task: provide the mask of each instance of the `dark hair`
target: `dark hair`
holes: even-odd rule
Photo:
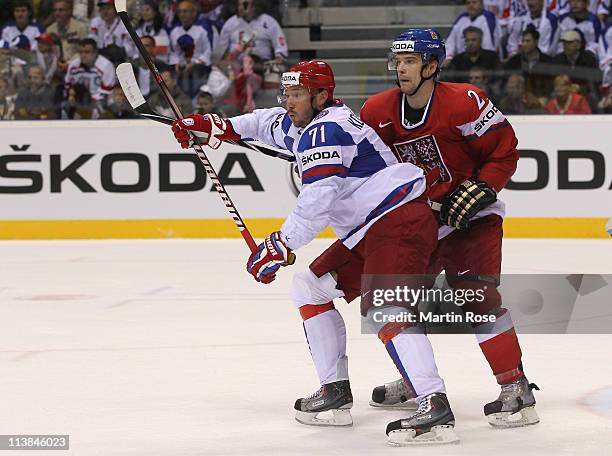
[[[531,35],[537,44],[539,42],[540,34],[538,30],[532,25],[534,24],[529,24],[526,28],[521,34],[521,38],[527,35]]]
[[[483,34],[482,28],[481,30],[480,28],[473,26],[467,26],[463,31],[463,36],[466,37],[468,33],[477,33],[482,40]]]
[[[163,28],[163,18],[159,10],[159,6],[157,2],[153,0],[145,0],[143,5],[147,5],[152,8],[155,14],[153,21],[153,28],[156,34]],[[138,27],[141,27],[145,21],[141,18],[138,24]]]
[[[97,52],[98,48],[96,40],[92,38],[84,38],[79,41],[79,46],[84,46],[89,45],[93,47]]]
[[[12,6],[12,8],[13,12],[15,8],[20,7],[26,7],[30,13],[31,15],[33,12],[32,3],[28,0],[14,0]]]

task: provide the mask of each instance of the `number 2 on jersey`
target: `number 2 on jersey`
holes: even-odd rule
[[[483,108],[485,104],[485,100],[481,99],[478,94],[474,91],[473,90],[469,90],[467,93],[468,97],[473,98],[476,100],[479,112],[482,108]]]

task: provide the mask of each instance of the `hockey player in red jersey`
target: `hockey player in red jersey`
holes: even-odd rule
[[[486,289],[486,299],[478,305],[466,305],[463,310],[483,314],[497,315],[496,323],[485,330],[475,327],[477,341],[501,388],[499,399],[485,405],[484,412],[493,427],[514,427],[537,423],[539,419],[534,409],[535,399],[531,390],[538,387],[527,382],[521,363],[521,350],[509,313],[501,307],[501,297],[497,289],[501,267],[502,227],[504,204],[497,196],[515,172],[518,158],[516,136],[509,122],[483,91],[472,85],[436,81],[440,66],[445,59],[444,43],[438,32],[432,29],[408,29],[393,42],[388,63],[389,70],[396,72],[398,87],[371,96],[362,108],[361,119],[375,130],[401,161],[414,163],[423,169],[432,185],[429,191],[431,205],[440,222],[439,242],[430,264],[429,273],[437,274],[444,270],[449,284],[456,289]],[[371,405],[397,405],[410,396],[413,385],[408,375],[402,379],[374,389]],[[406,429],[411,419],[390,423],[394,429]]]

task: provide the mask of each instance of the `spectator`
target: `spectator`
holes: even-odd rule
[[[198,19],[200,20],[204,19],[210,21],[216,28],[220,29],[223,24],[222,16],[223,12],[223,0],[199,0],[201,11],[200,15]]]
[[[30,2],[26,0],[14,0],[12,9],[13,15],[13,20],[8,22],[2,30],[1,39],[11,44],[20,41],[22,47],[26,48],[26,42],[28,50],[35,50],[37,45],[36,38],[42,33],[43,29],[32,16],[32,7]]]
[[[76,83],[68,87],[66,99],[62,102],[61,109],[61,119],[69,119],[73,120],[82,119],[93,119],[95,110],[93,102],[88,88],[84,85],[80,83]]]
[[[181,88],[190,96],[194,96],[198,89],[205,81],[210,70],[211,60],[211,49],[208,34],[204,28],[194,23],[197,18],[197,7],[193,0],[180,0],[177,11],[180,24],[173,28],[170,34],[170,49],[169,64],[174,65],[178,76],[178,82]]]
[[[259,1],[253,0],[239,0],[237,14],[229,18],[221,30],[218,46],[215,50],[215,54],[228,57],[231,53],[236,58],[241,59],[247,52],[258,64],[265,61],[274,60],[278,63],[284,63],[288,55],[288,50],[284,33],[279,23],[272,17],[264,12],[263,4]],[[257,72],[263,75],[263,66],[258,65]]]
[[[14,120],[15,116],[15,105],[13,97],[9,95],[9,89],[10,87],[8,78],[2,77],[0,75],[0,120]]]
[[[53,20],[53,0],[36,0],[32,2],[33,10],[32,14],[37,20],[45,28],[50,25]]]
[[[238,112],[251,112],[255,107],[254,98],[268,76],[270,81],[278,80],[277,74],[283,70],[288,51],[284,33],[276,20],[264,12],[263,2],[254,0],[237,1],[237,14],[229,18],[222,28],[219,40],[219,45],[215,51],[215,55],[224,55],[218,66],[228,70],[230,77],[234,81],[233,90],[226,101],[228,105],[234,105]]]
[[[571,10],[570,0],[547,0],[548,7],[549,11],[559,16],[569,13]],[[599,4],[601,0],[588,0],[587,4],[588,4],[587,8],[590,13],[597,14]]]
[[[600,68],[603,73],[602,80],[602,88],[606,94],[612,85],[612,23],[607,25],[607,28],[600,39],[599,50],[599,60]]]
[[[53,89],[45,82],[43,69],[40,66],[34,65],[29,67],[28,72],[28,82],[26,86],[19,91],[15,103],[15,118],[19,120],[42,120],[55,118],[54,93]]]
[[[89,37],[95,40],[100,54],[104,56],[116,65],[127,60],[127,58],[136,58],[138,54],[137,50],[125,27],[117,15],[114,5],[114,0],[98,0],[99,15],[93,18],[90,23],[89,33]]]
[[[463,30],[465,48],[465,52],[461,52],[453,58],[448,68],[453,76],[453,80],[457,82],[467,82],[469,70],[474,67],[478,67],[488,72],[487,79],[491,79],[492,75],[501,70],[501,65],[497,52],[486,50],[482,48],[483,31],[475,26],[469,26]]]
[[[586,49],[596,54],[599,40],[602,32],[600,22],[597,16],[588,10],[587,0],[570,0],[570,12],[559,16],[559,26],[560,34],[577,29],[581,32],[584,38]],[[563,51],[563,43],[558,45],[557,52]]]
[[[143,59],[140,55],[139,58],[132,62],[140,90],[144,97],[147,97],[154,92],[157,91],[157,85],[151,72]],[[147,52],[152,56],[155,66],[160,72],[168,66],[167,64],[154,56],[154,52],[156,48],[156,40],[151,36],[142,36],[141,40]]]
[[[142,18],[139,23],[136,32],[140,37],[149,36],[154,39],[155,47],[151,55],[167,64],[169,55],[169,37],[163,25],[163,18],[160,13],[157,2],[153,0],[145,0],[142,9]]]
[[[164,69],[160,73],[170,92],[180,109],[182,113],[190,112],[192,108],[192,103],[190,98],[179,88],[175,74],[174,67],[169,66]],[[148,98],[148,102],[154,111],[160,114],[173,117],[174,115],[166,100],[160,92],[157,92]]]
[[[554,57],[553,62],[556,74],[567,74],[571,80],[578,84],[581,88],[582,94],[588,99],[591,106],[595,106],[598,100],[598,89],[601,79],[601,73],[598,67],[597,58],[589,51],[582,49],[582,38],[577,30],[571,30],[563,33],[561,40],[563,44],[563,52]]]
[[[225,112],[216,106],[215,99],[207,85],[204,85],[200,90],[195,100],[194,112],[202,115],[212,113],[216,114],[222,117],[226,117]]]
[[[45,82],[51,86],[55,87],[57,85],[59,76],[58,74],[59,64],[59,49],[55,42],[53,37],[50,33],[44,32],[37,38],[38,44],[38,48],[36,52],[37,62],[39,66],[43,69]]]
[[[501,36],[501,29],[496,17],[490,11],[484,11],[483,0],[466,0],[466,12],[460,15],[456,20],[452,27],[446,42],[447,61],[446,65],[450,64],[451,59],[465,50],[465,43],[463,37],[463,32],[466,27],[473,26],[481,29],[483,33],[482,48],[491,51],[499,52]]]
[[[608,93],[608,95],[602,98],[602,99],[598,105],[598,107],[602,113],[607,114],[612,114],[612,93]],[[1,106],[0,104],[0,108],[1,110]]]
[[[25,86],[26,80],[25,70],[26,66],[36,62],[36,54],[31,51],[31,41],[24,35],[19,35],[10,42],[4,40],[0,40],[0,75],[9,78],[13,87],[18,88]]]
[[[567,75],[560,75],[554,78],[554,97],[550,100],[546,106],[546,110],[552,114],[591,114],[592,111],[588,103],[584,97],[576,93],[576,89]]]
[[[113,88],[106,107],[101,113],[100,118],[107,119],[129,119],[138,118],[138,116],[129,103],[121,87],[118,85]]]
[[[75,84],[82,84],[87,88],[93,102],[97,104],[98,112],[105,102],[107,97],[116,83],[115,69],[110,61],[106,58],[98,53],[96,41],[90,38],[86,38],[80,41],[79,50],[79,56],[70,62],[65,79],[65,84],[67,88]],[[94,111],[94,118],[96,114]]]
[[[544,9],[544,0],[527,0],[527,4],[529,11],[522,15],[513,18],[510,23],[508,40],[507,45],[507,52],[510,57],[516,55],[519,51],[519,42],[522,37],[522,33],[528,28],[532,28],[538,31],[539,35],[538,47],[540,52],[551,55],[557,54],[558,38],[558,24],[557,17]]]
[[[67,68],[67,63],[78,55],[78,45],[79,41],[87,36],[88,32],[88,26],[85,22],[75,19],[72,15],[73,6],[71,0],[55,0],[53,4],[53,16],[55,20],[47,29],[48,32],[58,37],[61,41],[61,56],[60,67],[64,73]]]
[[[525,84],[525,79],[520,74],[513,74],[508,79],[506,86],[506,94],[499,103],[500,110],[506,114],[520,114],[520,115],[544,113],[543,105],[533,93],[526,91]]]
[[[552,77],[553,75],[552,58],[540,50],[537,43],[540,42],[538,31],[531,27],[529,27],[521,33],[521,40],[520,53],[510,58],[504,66],[505,70],[509,72],[521,73],[525,79],[527,91],[532,93],[539,98],[549,98],[552,92]]]
[[[497,96],[496,90],[489,84],[489,78],[486,71],[479,67],[473,67],[469,70],[468,77],[468,82],[473,85],[484,91],[490,100],[495,104]]]

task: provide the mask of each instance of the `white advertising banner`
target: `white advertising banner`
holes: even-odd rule
[[[177,220],[229,219],[225,208],[193,151],[182,151],[176,143],[168,127],[144,120],[114,120],[108,121],[0,122],[0,222],[58,221]],[[499,196],[507,203],[507,219],[560,218],[606,219],[612,215],[612,116],[518,116],[509,118],[517,133],[521,155],[518,168],[509,185]],[[207,152],[221,179],[243,218],[274,220],[274,224],[287,215],[295,203],[295,189],[288,162],[225,143],[219,150]]]

